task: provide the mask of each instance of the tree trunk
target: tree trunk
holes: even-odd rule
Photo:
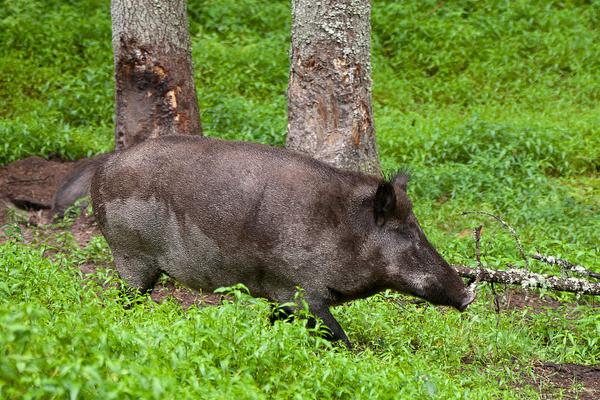
[[[288,94],[288,127],[287,146],[307,153],[321,160],[344,169],[361,171],[377,175],[381,173],[376,147],[371,100],[370,28],[370,0],[292,0],[292,37]]]
[[[147,138],[175,134],[202,134],[193,75],[186,5],[186,0],[159,1],[155,0],[113,0],[111,6],[116,89],[116,120],[115,143],[117,150],[128,147]]]

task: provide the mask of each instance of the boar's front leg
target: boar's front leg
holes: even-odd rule
[[[350,349],[352,348],[352,345],[344,331],[338,322],[333,316],[330,311],[328,306],[322,304],[320,305],[309,305],[309,309],[312,314],[316,317],[320,318],[325,326],[332,332],[325,337],[331,341],[343,341],[346,346]]]
[[[113,254],[116,268],[120,276],[129,286],[127,291],[131,297],[136,290],[143,294],[152,290],[161,273],[160,269],[157,268],[154,261],[148,257],[138,256],[131,256],[123,252],[117,250],[113,250]]]
[[[316,326],[316,318],[320,318],[328,329],[328,331],[324,336],[327,340],[334,341],[342,340],[348,348],[352,348],[351,342],[350,342],[345,333],[337,321],[330,312],[327,306],[322,305],[317,307],[309,306],[309,310],[314,317],[310,317],[307,322],[307,326],[310,330]],[[294,317],[294,308],[286,307],[273,306],[270,317],[271,324],[278,320],[284,320]]]

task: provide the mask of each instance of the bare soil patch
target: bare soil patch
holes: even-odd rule
[[[569,302],[562,302],[553,297],[549,294],[541,294],[537,291],[524,289],[517,286],[502,288],[497,290],[497,298],[500,311],[521,310],[527,310],[528,313],[535,314],[543,313],[549,310],[553,310],[561,308],[568,312],[573,311],[576,306],[583,305],[600,308],[600,304],[589,296],[584,296],[579,299],[574,299]]]
[[[65,177],[75,166],[76,162],[49,161],[39,157],[29,157],[9,164],[0,168],[0,225],[6,224],[6,208],[14,203],[19,204],[23,207],[28,208],[28,204],[41,206],[48,210],[51,205],[53,196],[58,186]],[[49,214],[47,210],[40,213],[35,213],[30,216],[34,223],[41,219],[47,219]]]
[[[201,306],[210,305],[219,305],[222,301],[222,296],[213,293],[205,294],[179,285],[171,280],[164,283],[158,283],[154,288],[151,294],[151,297],[155,302],[160,303],[171,297],[181,305],[183,309],[187,309],[193,305]]]
[[[95,222],[92,216],[87,215],[86,213],[82,213],[81,216],[76,219],[70,229],[75,239],[80,247],[84,247],[87,246],[91,239],[95,236],[102,236],[99,228]]]
[[[536,292],[529,291],[522,289],[510,289],[503,298],[501,305],[509,309],[520,309],[527,308],[536,313],[541,312],[548,308],[553,309],[559,308],[563,303],[549,296],[541,296]]]
[[[600,399],[600,365],[590,366],[574,364],[558,364],[547,362],[534,366],[534,378],[528,378],[529,384],[537,387],[543,399],[550,399],[561,398],[565,399],[594,400]]]

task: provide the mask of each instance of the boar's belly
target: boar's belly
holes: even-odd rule
[[[147,259],[152,259],[157,265],[159,269],[191,288],[208,289],[234,283],[235,277],[228,277],[221,273],[222,256],[219,244],[191,221],[182,221],[177,219],[175,213],[165,204],[153,198],[145,200],[131,198],[114,200],[106,204],[106,223],[104,233],[111,248],[132,257],[142,255]]]

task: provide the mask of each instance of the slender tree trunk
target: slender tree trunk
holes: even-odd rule
[[[116,124],[115,139],[116,149],[126,148],[149,137],[176,134],[202,134],[193,75],[186,5],[186,0],[112,0],[111,8],[116,88]]]
[[[370,29],[370,0],[292,0],[292,37],[288,94],[288,126],[287,147],[308,153],[318,159],[344,169],[357,170],[373,174],[381,174],[376,145],[371,100]]]

